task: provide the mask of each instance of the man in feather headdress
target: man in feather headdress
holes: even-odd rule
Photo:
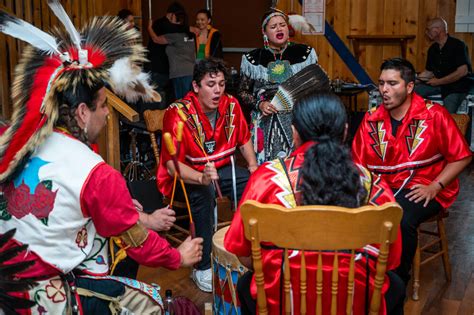
[[[137,97],[144,91],[149,97],[153,92],[137,65],[144,61],[144,48],[138,44],[140,36],[134,29],[129,29],[117,18],[107,17],[95,18],[78,33],[57,0],[50,0],[48,4],[66,28],[67,32],[55,31],[54,37],[4,12],[0,12],[0,30],[4,33],[29,42],[17,67],[13,91],[14,110],[10,126],[0,137],[0,235],[16,227],[16,236],[3,247],[7,250],[19,244],[29,243],[28,251],[23,251],[11,261],[35,261],[30,269],[15,274],[19,278],[36,278],[39,285],[20,295],[36,302],[36,306],[31,310],[33,314],[60,314],[67,313],[106,314],[129,310],[136,314],[161,313],[161,299],[157,288],[129,279],[109,276],[108,249],[107,238],[114,238],[127,254],[141,264],[155,267],[162,266],[172,269],[195,264],[202,256],[202,239],[186,240],[176,250],[157,234],[144,227],[139,220],[140,214],[136,211],[121,174],[108,165],[88,147],[95,140],[106,123],[108,111],[104,84],[109,84],[116,91],[122,91],[125,97]],[[121,78],[120,87],[114,79],[113,69],[127,70],[127,83]]]

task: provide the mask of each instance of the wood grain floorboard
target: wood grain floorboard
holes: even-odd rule
[[[474,164],[472,164],[461,174],[461,190],[457,200],[450,209],[450,214],[446,221],[446,227],[449,245],[449,252],[452,269],[452,279],[451,283],[446,282],[441,258],[422,266],[420,274],[421,279],[420,300],[415,302],[411,298],[411,285],[407,290],[407,301],[405,305],[405,315],[474,315],[474,187]],[[205,302],[212,302],[212,295],[201,291],[197,288],[189,277],[190,272],[189,268],[176,271],[171,271],[161,268],[156,269],[144,267],[140,267],[138,278],[142,280],[159,284],[162,287],[162,296],[167,288],[173,290],[173,295],[183,295],[195,302],[203,312]]]

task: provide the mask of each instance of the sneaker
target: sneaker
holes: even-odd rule
[[[193,269],[193,271],[191,277],[192,279],[198,287],[199,289],[205,292],[212,292],[212,273],[211,268],[205,270],[201,270]]]

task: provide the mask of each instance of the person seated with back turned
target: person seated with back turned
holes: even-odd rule
[[[438,17],[429,21],[426,30],[426,34],[430,40],[435,42],[429,47],[425,70],[418,75],[415,88],[415,92],[424,98],[428,98],[433,95],[441,94],[444,105],[450,113],[455,113],[465,98],[470,88],[471,80],[467,77],[472,71],[471,62],[466,44],[462,41],[449,35],[446,21]]]
[[[438,104],[425,100],[413,91],[415,83],[415,71],[413,65],[405,59],[393,58],[382,62],[378,86],[384,102],[377,108],[371,109],[365,116],[355,136],[352,147],[354,161],[365,166],[371,171],[382,176],[393,191],[397,202],[403,207],[401,226],[403,245],[402,259],[397,272],[407,285],[410,278],[410,270],[418,242],[417,228],[422,223],[450,206],[455,200],[459,192],[458,174],[471,162],[471,151],[455,122],[447,110]]]
[[[185,97],[170,105],[165,114],[164,119],[163,134],[169,132],[175,138],[178,122],[185,118],[182,143],[177,157],[180,165],[181,176],[186,185],[197,236],[203,237],[204,241],[203,250],[203,258],[193,272],[193,279],[201,290],[208,292],[212,292],[212,273],[210,267],[210,258],[212,242],[212,224],[213,210],[215,206],[215,193],[212,181],[218,182],[223,195],[239,199],[248,180],[249,172],[253,172],[257,166],[256,160],[251,141],[248,126],[237,99],[230,95],[225,93],[225,86],[227,71],[222,60],[211,58],[199,61],[194,70],[193,89]],[[159,189],[164,196],[171,196],[175,169],[169,152],[163,148],[161,156],[157,179]],[[235,152],[237,147],[248,164],[248,170],[240,167],[235,167],[235,191],[234,188],[232,170]]]
[[[347,134],[348,128],[346,110],[340,99],[336,95],[313,93],[297,101],[293,108],[292,132],[295,151],[286,159],[277,159],[263,163],[251,177],[241,200],[253,200],[263,203],[280,205],[291,208],[301,205],[328,205],[352,208],[356,208],[366,204],[378,205],[395,200],[390,189],[378,176],[371,173],[365,168],[352,162],[349,151],[343,143]],[[282,250],[262,248],[263,266],[265,277],[265,288],[269,314],[278,314],[283,304],[282,285]],[[404,289],[403,282],[392,270],[399,265],[401,250],[401,240],[399,231],[398,238],[391,246],[387,264],[387,276],[381,290],[386,302],[386,309],[389,314],[403,314]],[[242,263],[251,269],[251,242],[245,238],[242,218],[238,209],[224,240],[224,247],[239,257]],[[354,314],[365,314],[365,301],[366,265],[374,271],[378,248],[374,244],[365,247],[360,251],[369,253],[368,257],[362,256],[356,263],[354,307]],[[256,286],[253,272],[248,272],[239,279],[238,290],[242,314],[256,314]],[[307,279],[316,278],[316,266],[317,254],[306,252]],[[309,314],[314,314],[316,302],[315,290],[307,290],[307,308]],[[289,254],[291,273],[299,273],[301,254]],[[333,253],[323,254],[324,273],[332,274]],[[295,314],[300,313],[300,291],[295,289],[292,293],[292,309]],[[339,263],[341,269],[346,268],[349,255],[341,252]],[[322,305],[324,314],[329,313],[329,302]],[[291,286],[296,289],[299,285],[297,279]],[[337,309],[345,311],[345,303]],[[376,272],[371,272],[371,279]],[[285,167],[291,176],[286,174]],[[343,293],[347,290],[340,288]]]

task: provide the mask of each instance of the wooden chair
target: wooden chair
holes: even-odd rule
[[[143,114],[146,126],[150,136],[152,147],[156,163],[158,169],[160,158],[160,150],[158,146],[158,134],[161,134],[163,127],[163,120],[166,109],[161,110],[157,109],[158,110],[146,110]],[[183,241],[189,234],[188,230],[174,223],[172,229],[166,233],[166,237],[171,240],[179,244],[183,242]],[[186,205],[184,201],[174,200],[173,205],[177,210],[186,209]],[[187,215],[180,215],[176,217],[177,221],[176,222],[184,220],[190,217]],[[164,196],[164,203],[169,204],[171,200]]]
[[[245,237],[252,242],[252,255],[257,287],[257,302],[259,314],[268,314],[262,266],[261,242],[270,242],[279,248],[284,249],[284,296],[285,314],[291,314],[290,295],[290,274],[288,249],[301,250],[300,287],[301,299],[300,304],[301,314],[306,314],[307,296],[308,290],[316,291],[316,314],[322,314],[323,304],[330,303],[331,314],[338,314],[337,306],[338,286],[338,260],[336,251],[332,273],[331,288],[331,301],[322,300],[323,290],[323,277],[321,251],[327,251],[350,250],[351,255],[348,279],[347,291],[340,294],[347,294],[346,313],[350,314],[352,309],[354,286],[355,250],[363,247],[368,244],[381,243],[380,252],[377,261],[373,293],[370,302],[370,315],[378,314],[381,303],[381,289],[383,284],[390,243],[396,241],[398,229],[402,214],[400,206],[395,203],[389,203],[379,207],[369,206],[353,209],[330,206],[302,206],[290,209],[275,205],[262,204],[255,201],[246,201],[240,208],[244,225]],[[305,255],[305,251],[319,251],[317,263],[316,288],[307,288],[307,275]]]
[[[442,257],[446,280],[450,283],[452,276],[451,268],[449,259],[448,244],[444,221],[449,215],[448,210],[447,209],[422,223],[418,229],[418,244],[413,263],[413,288],[412,299],[416,301],[419,300],[420,274],[420,267],[425,264],[439,257]],[[466,114],[451,114],[462,134],[465,136],[470,121],[470,117]],[[434,231],[423,228],[423,225],[435,222],[437,229]],[[424,235],[429,239],[425,244],[421,244],[420,239],[420,235]]]

